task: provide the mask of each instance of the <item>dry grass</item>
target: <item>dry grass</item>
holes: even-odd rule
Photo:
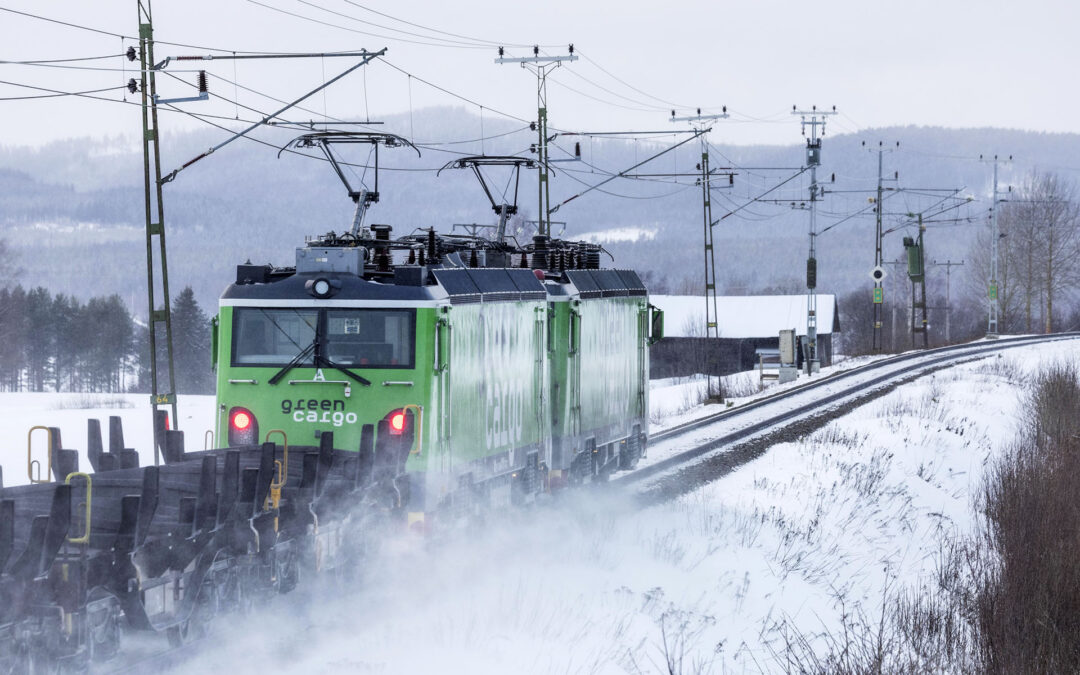
[[[979,496],[983,525],[980,535],[960,540],[943,537],[934,579],[922,587],[889,593],[886,588],[880,616],[866,617],[858,610],[842,612],[841,628],[815,633],[802,633],[786,621],[781,627],[781,643],[774,650],[777,668],[793,673],[1080,673],[1080,480],[1080,373],[1075,365],[1050,366],[1030,380],[1023,431],[1010,449],[990,468]],[[913,413],[936,418],[937,397],[933,392],[922,401],[895,401],[884,414]],[[996,359],[988,365],[993,374],[1011,378],[1018,375],[1010,362]]]

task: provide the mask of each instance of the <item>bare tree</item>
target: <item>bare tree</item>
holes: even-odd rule
[[[1043,290],[1045,302],[1044,331],[1049,334],[1053,328],[1054,299],[1063,293],[1074,289],[1080,280],[1080,271],[1075,264],[1080,253],[1080,211],[1077,204],[1074,183],[1063,181],[1057,173],[1041,175],[1038,207],[1044,226],[1041,241],[1045,257],[1045,267]]]
[[[1080,283],[1080,274],[1075,263],[1080,251],[1080,215],[1077,208],[1075,187],[1057,174],[1033,171],[1001,210],[999,224],[1009,238],[1002,257],[1015,272],[1013,285],[1009,292],[1023,308],[1026,332],[1035,330],[1035,317],[1037,312],[1042,314],[1043,331],[1052,332],[1054,300]]]

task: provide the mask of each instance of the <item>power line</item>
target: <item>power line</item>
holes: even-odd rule
[[[9,97],[0,100],[21,100],[39,98],[52,98],[62,96],[71,96],[87,98],[120,103],[127,103],[127,102],[114,99],[110,99],[92,95],[94,94],[109,91],[113,91],[127,88],[124,86],[113,87],[96,90],[90,90],[82,92],[70,92],[42,87],[20,83],[3,80],[0,80],[0,84],[25,88],[40,91],[50,92],[49,96]]]
[[[387,14],[383,12],[373,9],[352,0],[343,0],[348,4],[352,5],[365,11],[411,26],[432,32],[479,43],[486,43],[489,48],[495,46],[523,47],[528,47],[531,45],[521,44],[515,44],[504,42],[496,42],[479,38],[474,38],[438,29],[432,28]],[[561,45],[538,45],[541,47],[556,47]]]
[[[393,64],[383,57],[377,60],[397,71],[457,99],[485,109],[507,118],[526,124],[531,124],[531,121],[499,110],[486,105],[483,105],[472,99],[456,93],[407,71]]]
[[[0,61],[0,63],[23,65],[38,65],[71,62],[101,60],[126,56],[123,54],[109,54],[100,56],[86,57],[76,57],[61,59],[35,60],[13,61]]]

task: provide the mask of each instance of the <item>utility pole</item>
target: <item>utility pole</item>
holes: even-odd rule
[[[688,121],[696,131],[700,132],[701,160],[697,167],[699,171],[699,181],[702,187],[704,255],[706,345],[717,345],[719,340],[715,258],[713,227],[718,223],[711,218],[711,181],[713,177],[709,167],[709,155],[706,131],[708,122],[729,118],[725,107],[721,114],[702,114],[701,109],[697,109],[696,115],[677,117],[672,109],[671,122]],[[707,400],[723,403],[723,393],[718,374],[714,390],[712,372],[707,372]],[[706,346],[706,355],[710,354]]]
[[[550,237],[550,198],[548,164],[547,104],[546,81],[548,69],[560,67],[563,62],[575,61],[579,58],[574,54],[574,46],[570,43],[567,55],[547,56],[539,56],[539,46],[533,46],[533,57],[504,57],[504,48],[499,46],[496,64],[519,63],[523,69],[528,64],[534,65],[537,79],[538,119],[534,128],[538,133],[538,143],[536,147],[538,158],[538,236]]]
[[[935,259],[932,264],[936,266],[946,266],[946,295],[945,318],[945,339],[946,343],[951,343],[950,326],[951,302],[950,280],[951,274],[951,266],[964,266],[964,261],[956,263],[949,260],[943,263],[937,262]]]
[[[883,350],[882,329],[882,311],[884,295],[884,290],[882,282],[885,276],[883,265],[882,243],[883,235],[883,153],[894,148],[885,148],[880,140],[877,151],[878,157],[878,179],[875,203],[875,218],[876,222],[875,239],[875,259],[874,266],[871,271],[871,277],[874,282],[874,287],[872,300],[873,306],[873,351],[878,352]],[[895,148],[899,147],[898,140]]]
[[[816,171],[821,159],[821,138],[818,134],[818,127],[821,126],[821,136],[824,136],[827,116],[836,114],[835,105],[831,111],[818,111],[814,105],[809,111],[800,111],[793,106],[792,114],[800,116],[802,135],[806,135],[805,130],[808,125],[812,131],[806,145],[806,164],[810,169],[809,240],[809,252],[807,262],[807,332],[804,353],[807,375],[818,372],[820,367],[820,363],[817,351],[817,304],[816,289],[817,271],[816,248],[816,204],[821,193],[817,182]]]
[[[139,31],[139,54],[141,69],[141,90],[142,134],[144,161],[145,221],[148,292],[148,321],[151,398],[155,434],[154,443],[155,465],[160,463],[160,453],[164,438],[159,437],[158,412],[160,407],[168,406],[171,411],[171,428],[178,428],[170,300],[168,283],[164,212],[162,196],[162,178],[159,145],[160,141],[157,110],[156,73],[154,69],[152,16],[150,0],[137,0]],[[163,329],[165,342],[164,360],[168,375],[167,383],[162,383],[157,351],[159,326]],[[157,263],[160,267],[161,299],[162,309],[157,309],[155,281],[155,242],[158,250]]]
[[[980,161],[993,162],[993,185],[992,200],[990,212],[991,222],[991,261],[990,278],[988,292],[988,319],[987,338],[997,338],[999,334],[999,312],[998,259],[999,239],[997,209],[999,191],[998,186],[998,164],[1003,161],[995,154],[992,159],[985,159],[980,154]],[[1007,161],[1011,161],[1012,157],[1010,154]]]

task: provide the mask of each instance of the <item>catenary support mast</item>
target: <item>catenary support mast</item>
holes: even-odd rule
[[[699,181],[702,188],[703,214],[704,262],[705,318],[705,331],[706,345],[706,360],[711,353],[711,345],[718,344],[719,337],[716,270],[713,228],[718,222],[712,219],[711,202],[711,181],[713,177],[709,165],[709,149],[706,131],[709,122],[730,117],[724,110],[721,114],[703,114],[699,108],[696,115],[679,117],[672,111],[671,122],[688,121],[700,135],[701,151],[701,160],[698,166],[700,174]],[[713,372],[707,372],[707,396],[709,400],[723,402],[723,393],[718,374],[714,381]],[[707,365],[706,370],[712,370]]]
[[[816,248],[816,205],[822,191],[817,182],[816,171],[821,159],[821,138],[824,134],[827,116],[836,114],[835,105],[831,111],[818,111],[814,105],[809,111],[793,109],[792,114],[800,116],[803,136],[810,126],[810,136],[807,140],[806,153],[806,164],[810,171],[809,236],[809,252],[807,262],[807,320],[805,341],[803,349],[807,375],[818,372],[820,365],[817,341],[817,300],[816,291],[817,271]],[[820,126],[821,135],[817,134]]]
[[[549,69],[558,67],[564,62],[574,61],[578,59],[571,44],[566,55],[540,56],[538,46],[533,46],[533,57],[505,57],[503,48],[499,47],[499,56],[494,62],[498,64],[519,63],[524,69],[528,63],[534,65],[537,79],[538,116],[536,127],[538,134],[538,142],[536,150],[538,157],[538,236],[550,237],[550,198],[548,160],[547,106],[546,79]]]
[[[144,163],[145,218],[148,302],[148,321],[151,400],[155,432],[159,409],[166,406],[171,410],[171,428],[178,428],[170,300],[168,281],[164,213],[162,193],[159,126],[156,104],[156,80],[154,71],[152,14],[149,0],[137,0],[140,44],[142,131]],[[154,438],[155,465],[160,462],[160,446],[164,439]],[[159,307],[155,277],[157,268],[161,291]],[[159,338],[164,338],[164,349],[159,353]],[[163,370],[168,372],[165,380]]]

